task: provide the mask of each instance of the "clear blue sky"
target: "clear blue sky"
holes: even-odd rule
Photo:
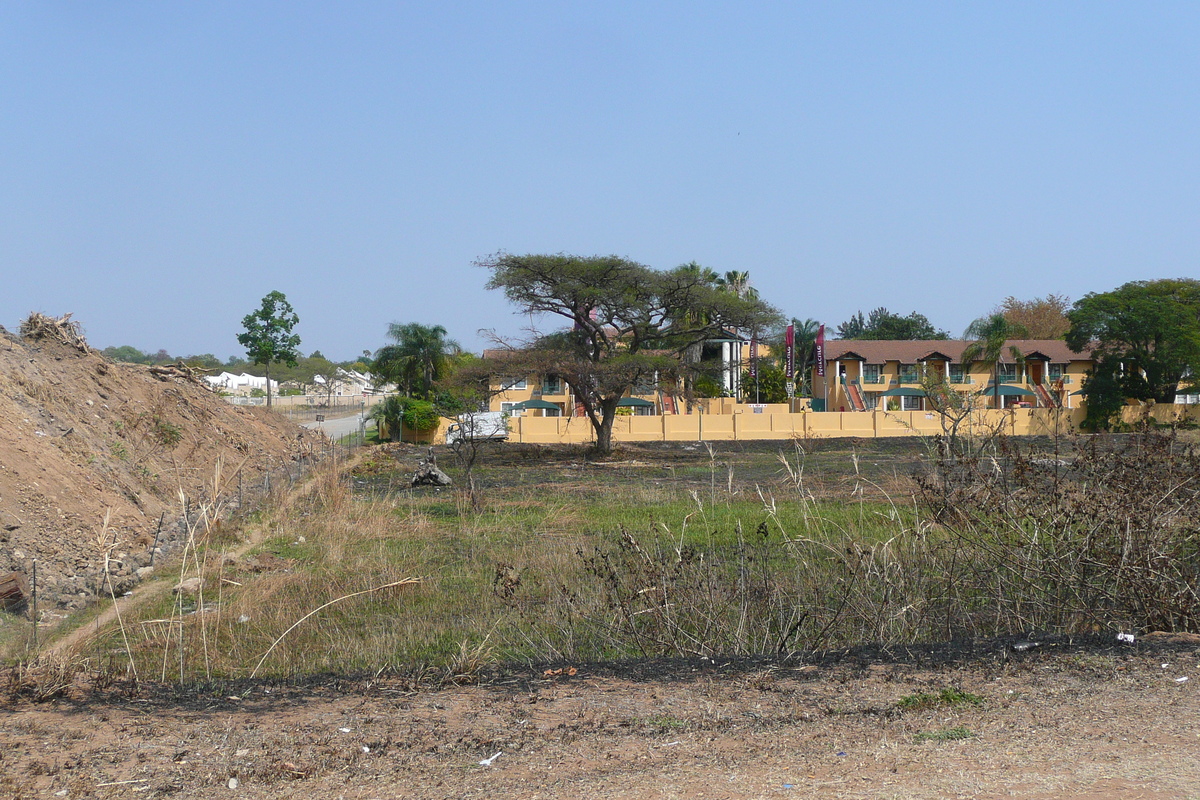
[[[1136,280],[1200,274],[1200,3],[777,2],[389,2],[40,2],[6,2],[0,10],[0,323],[12,330],[27,312],[74,313],[94,346],[129,344],[147,350],[239,356],[240,321],[269,290],[283,290],[301,317],[302,349],[341,359],[381,346],[388,322],[440,323],[469,349],[481,349],[480,327],[516,333],[525,323],[471,262],[496,251],[623,255],[661,269],[694,260],[719,271],[748,270],[761,295],[790,315],[837,324],[859,309],[917,310],[955,335],[1007,296],[1082,295]]]

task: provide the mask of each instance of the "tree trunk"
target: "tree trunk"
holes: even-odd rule
[[[269,375],[269,361],[265,364],[264,373],[265,371],[266,394],[267,400],[266,404],[268,408],[272,408],[272,402],[271,383]]]
[[[596,430],[596,440],[595,451],[597,455],[607,456],[611,454],[612,450],[612,436],[613,416],[606,416],[602,418],[600,426]]]
[[[600,405],[600,415],[599,424],[593,423],[596,435],[596,441],[595,450],[596,454],[606,456],[612,453],[612,432],[616,409],[619,398],[604,398]]]

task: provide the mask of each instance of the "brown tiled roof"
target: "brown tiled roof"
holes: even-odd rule
[[[965,349],[973,343],[969,340],[833,340],[825,343],[825,361],[859,359],[867,363],[884,363],[888,361],[898,361],[905,364],[915,364],[931,357],[936,358],[947,357],[953,362],[959,362]],[[1010,349],[1014,345],[1023,356],[1040,355],[1055,363],[1084,360],[1090,360],[1090,347],[1079,353],[1072,352],[1063,340],[1037,340],[1026,339],[1006,341],[1001,359],[1002,363],[1012,361]]]

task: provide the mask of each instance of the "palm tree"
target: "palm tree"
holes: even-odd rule
[[[808,396],[811,381],[810,368],[814,365],[815,355],[814,349],[820,326],[819,321],[809,318],[802,321],[794,318],[790,321],[794,327],[794,362],[798,392],[801,397]]]
[[[964,349],[962,356],[964,368],[974,362],[984,363],[991,370],[993,377],[993,395],[996,408],[1000,408],[1000,381],[998,371],[998,366],[1005,352],[1005,344],[1011,339],[1024,337],[1026,332],[1023,326],[1011,322],[1001,314],[993,314],[973,321],[965,331],[964,337],[975,340]],[[1016,361],[1020,362],[1023,358],[1017,346],[1009,346],[1008,351]]]
[[[446,329],[439,325],[427,326],[416,323],[401,324],[392,322],[388,327],[387,337],[394,343],[385,346],[376,353],[372,371],[381,381],[394,382],[409,396],[418,396],[428,400],[432,392],[433,384],[444,375],[447,363],[462,351],[457,342],[446,338]]]
[[[721,278],[715,270],[701,265],[694,260],[678,267],[677,271],[695,280],[699,284],[707,286],[719,286]],[[708,316],[699,310],[687,309],[673,318],[672,323],[686,329],[699,325],[707,324],[709,320]],[[687,346],[682,357],[685,364],[694,368],[701,361],[702,351],[702,342],[693,342]],[[693,380],[690,374],[684,379],[689,388]]]
[[[733,270],[716,279],[715,284],[720,288],[740,298],[753,299],[758,298],[758,292],[750,284],[749,272]]]
[[[680,265],[677,269],[690,275],[695,275],[703,283],[707,285],[714,286],[719,285],[721,278],[716,271],[704,266],[693,260],[693,261]]]

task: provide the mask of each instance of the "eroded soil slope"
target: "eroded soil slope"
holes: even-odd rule
[[[296,473],[303,461],[319,453],[321,438],[275,415],[229,404],[181,370],[176,374],[139,365],[115,363],[84,346],[54,340],[21,338],[0,328],[0,576],[14,570],[30,584],[36,560],[39,609],[44,615],[83,605],[99,592],[108,592],[103,571],[107,555],[116,592],[124,591],[137,580],[137,570],[149,567],[157,536],[160,557],[186,535],[188,515],[195,524],[198,509],[218,497],[225,511],[263,490],[268,472],[278,481]],[[219,463],[221,484],[214,489]]]

